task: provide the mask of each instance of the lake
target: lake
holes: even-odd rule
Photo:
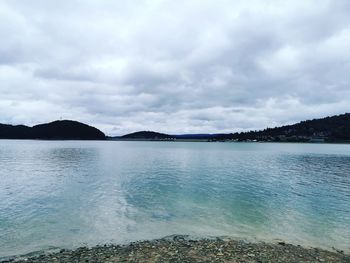
[[[251,241],[272,241],[283,240],[290,243],[331,249],[332,246],[350,252],[350,145],[342,144],[237,143],[152,142],[102,141],[32,141],[0,140],[0,257],[58,248],[74,248],[79,246],[109,243],[125,243],[138,240],[158,238],[175,234],[185,234],[195,237],[224,236]]]

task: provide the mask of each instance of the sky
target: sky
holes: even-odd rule
[[[93,125],[109,135],[118,135],[141,130],[151,130],[173,134],[178,133],[209,133],[253,130],[294,123],[303,120],[350,112],[350,1],[346,0],[291,0],[277,1],[187,0],[168,1],[164,0],[62,0],[58,1],[36,0],[0,0],[0,123],[33,125],[60,119],[72,119]]]

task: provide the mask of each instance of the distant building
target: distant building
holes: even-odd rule
[[[314,137],[310,139],[309,142],[316,143],[321,143],[325,142],[325,138],[320,138]]]

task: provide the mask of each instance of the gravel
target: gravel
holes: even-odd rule
[[[148,241],[142,241],[131,243],[127,245],[110,245],[98,246],[90,248],[86,247],[82,247],[74,250],[62,250],[58,252],[49,254],[43,254],[32,257],[19,257],[1,262],[34,262],[122,262],[179,262],[183,263],[202,262],[259,263],[278,262],[284,263],[317,262],[345,262],[350,263],[350,255],[345,254],[341,251],[332,252],[316,248],[306,248],[281,242],[275,244],[262,242],[258,243],[251,243],[227,239],[206,239],[192,240],[184,236],[172,236],[174,237]]]

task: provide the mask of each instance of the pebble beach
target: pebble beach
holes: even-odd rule
[[[83,247],[73,250],[61,250],[55,253],[43,254],[30,257],[18,257],[2,261],[2,263],[15,262],[39,263],[40,262],[112,262],[175,262],[183,263],[198,262],[265,263],[282,262],[286,263],[315,262],[321,262],[350,263],[350,255],[338,250],[331,251],[315,248],[307,248],[282,242],[274,243],[252,243],[221,238],[192,240],[184,236],[173,236],[173,237],[147,241],[134,242],[127,245],[107,245],[92,247]]]

